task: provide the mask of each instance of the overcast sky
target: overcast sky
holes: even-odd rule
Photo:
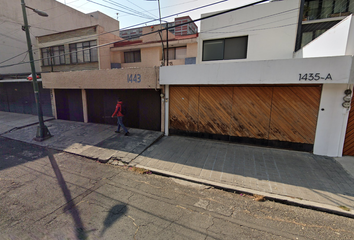
[[[128,28],[134,25],[144,23],[159,18],[159,8],[157,0],[56,0],[59,2],[85,13],[99,11],[117,20],[117,12],[118,14],[118,19],[120,22],[120,28]],[[178,16],[184,16],[189,15],[194,20],[200,18],[201,14],[206,13],[233,8],[254,2],[258,0],[160,0],[161,17],[166,21],[173,22],[177,15],[165,19],[164,17],[180,13]],[[181,13],[182,12],[191,10],[199,7],[200,9],[184,13]],[[158,23],[158,21],[146,23],[150,25]],[[207,7],[202,7],[210,4],[214,4]],[[198,27],[201,26],[197,22]]]

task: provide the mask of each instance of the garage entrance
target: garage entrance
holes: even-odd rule
[[[125,126],[135,128],[150,130],[161,131],[161,105],[160,90],[155,91],[154,89],[112,89],[96,90],[86,90],[88,110],[88,122],[100,123],[116,125],[117,120],[112,118],[111,117],[115,109],[117,97],[118,98],[122,99],[124,105],[126,106],[127,112],[123,120]]]
[[[170,133],[230,141],[251,144],[261,145],[307,151],[312,151],[314,142],[321,91],[321,85],[291,86],[260,86],[170,86]]]

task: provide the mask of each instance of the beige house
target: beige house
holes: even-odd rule
[[[21,1],[17,1],[1,0],[0,15],[0,36],[2,47],[0,47],[0,60],[1,64],[0,73],[0,111],[13,112],[29,114],[37,114],[37,110],[34,96],[32,83],[27,80],[27,77],[31,72],[27,50],[26,33],[20,29],[24,22]],[[92,26],[99,26],[103,27],[105,31],[110,32],[114,35],[119,35],[119,21],[100,12],[94,12],[85,14],[55,0],[25,0],[26,6],[46,12],[49,16],[45,18],[34,13],[31,9],[26,7],[28,23],[30,27],[30,35],[33,48],[35,69],[38,73],[44,62],[40,59],[42,54],[36,40],[36,36],[44,36],[48,35],[52,38],[57,33],[66,32],[73,29],[83,29]],[[50,92],[48,89],[42,89],[42,83],[40,78],[38,82],[39,86],[42,109],[45,116],[52,116],[52,112]],[[55,65],[53,71],[64,71],[63,66]],[[44,71],[52,71],[50,63]],[[63,51],[63,47],[52,49],[61,52]],[[63,62],[64,58],[55,60]],[[104,65],[104,59],[99,63]],[[108,65],[110,60],[106,58]],[[96,31],[101,31],[99,27]],[[109,47],[105,51],[109,51]]]
[[[165,31],[166,25],[157,25],[121,31],[119,37],[109,33],[105,33],[102,27],[96,26],[38,37],[38,43],[41,49],[42,59],[42,72],[43,87],[52,89],[52,100],[55,117],[59,119],[88,122],[111,124],[116,124],[115,119],[109,118],[114,111],[116,100],[119,96],[126,104],[128,111],[124,119],[126,126],[131,127],[151,130],[164,131],[164,108],[165,104],[164,89],[159,83],[159,66],[168,65],[195,64],[197,52],[197,28],[194,23],[187,24],[187,30],[178,24],[190,17],[178,18],[174,23],[169,23],[169,29]],[[163,30],[160,36],[159,29]]]

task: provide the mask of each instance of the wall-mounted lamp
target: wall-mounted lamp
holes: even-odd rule
[[[352,90],[350,89],[346,89],[344,92],[345,96],[343,98],[344,102],[342,104],[343,107],[349,109],[351,104],[351,98]]]

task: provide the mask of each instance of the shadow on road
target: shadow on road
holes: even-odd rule
[[[113,206],[109,211],[104,221],[104,227],[102,231],[101,232],[101,237],[104,235],[105,231],[109,228],[121,217],[125,214],[127,210],[127,206],[124,204],[120,204]]]
[[[67,211],[69,211],[75,223],[76,235],[78,240],[83,240],[87,239],[87,235],[86,235],[82,220],[81,220],[79,212],[76,207],[74,202],[73,202],[71,194],[64,179],[62,174],[56,161],[50,149],[47,150],[49,159],[58,181],[59,186],[60,186],[64,196],[67,203],[67,204],[64,209]]]

